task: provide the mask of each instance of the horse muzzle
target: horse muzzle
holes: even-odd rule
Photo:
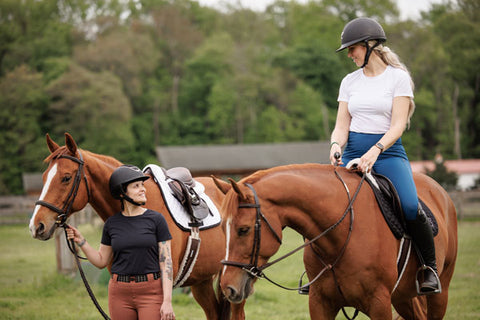
[[[54,233],[54,232],[56,228],[56,224],[54,220],[53,223],[52,223],[44,221],[35,222],[33,218],[30,222],[29,229],[31,234],[34,239],[42,240],[45,241],[50,239]]]
[[[243,271],[237,284],[227,282],[222,280],[222,285],[221,283],[222,290],[224,294],[228,301],[235,304],[239,304],[250,296],[254,291],[253,283],[255,278],[253,278]]]

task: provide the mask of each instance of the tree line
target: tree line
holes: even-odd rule
[[[278,0],[260,13],[232,5],[221,10],[202,6],[194,0],[2,0],[0,8],[0,194],[18,194],[23,192],[21,173],[41,171],[46,167],[41,161],[49,154],[44,142],[46,132],[60,142],[65,131],[71,133],[82,148],[98,153],[112,155],[120,160],[141,166],[156,161],[154,147],[160,145],[227,144],[320,140],[328,139],[336,117],[338,87],[343,76],[356,68],[344,52],[335,54],[344,24],[359,15],[373,17],[383,24],[388,38],[387,45],[397,53],[410,70],[416,85],[415,94],[416,109],[410,129],[404,134],[403,141],[412,160],[431,159],[439,151],[445,159],[480,157],[480,123],[479,100],[480,74],[480,10],[477,0],[460,0],[434,5],[417,20],[400,20],[395,0],[317,0],[302,4],[291,1]]]

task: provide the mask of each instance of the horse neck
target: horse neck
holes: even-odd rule
[[[263,188],[264,192],[262,192],[270,202],[275,205],[269,210],[274,214],[277,214],[283,227],[290,227],[308,239],[312,239],[337,222],[341,217],[348,204],[348,201],[344,187],[335,175],[331,166],[320,167],[310,170],[302,170],[298,172],[279,175],[277,174],[262,182],[256,184],[259,188]],[[349,224],[345,222],[338,228],[342,230],[340,237],[344,234],[343,230]],[[337,232],[332,232],[327,236],[333,240],[338,236]]]
[[[86,153],[84,156],[85,160],[85,164],[88,186],[90,189],[90,198],[89,202],[98,214],[104,221],[109,217],[120,211],[120,202],[111,196],[109,188],[109,177],[116,168],[121,165],[121,162],[111,157],[97,155],[93,153]]]

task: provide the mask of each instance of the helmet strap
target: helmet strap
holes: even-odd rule
[[[140,206],[145,205],[145,202],[139,203],[134,201],[133,199],[126,195],[126,194],[122,189],[122,193],[123,199],[133,204],[133,205]],[[123,202],[122,203],[122,210],[124,209]]]
[[[373,51],[374,48],[381,44],[381,43],[378,39],[376,42],[372,47],[369,47],[368,40],[367,40],[363,42],[365,42],[366,50],[367,48],[366,52],[363,65],[360,67],[363,68],[368,64],[368,59],[369,61],[370,56]]]

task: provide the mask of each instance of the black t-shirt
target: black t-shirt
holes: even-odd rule
[[[160,213],[147,209],[142,215],[129,217],[124,215],[120,212],[108,218],[104,225],[101,243],[112,247],[113,253],[113,262],[111,272],[126,275],[131,275],[151,273],[160,271],[159,264],[159,253],[158,242],[170,240],[172,238],[165,219]]]

